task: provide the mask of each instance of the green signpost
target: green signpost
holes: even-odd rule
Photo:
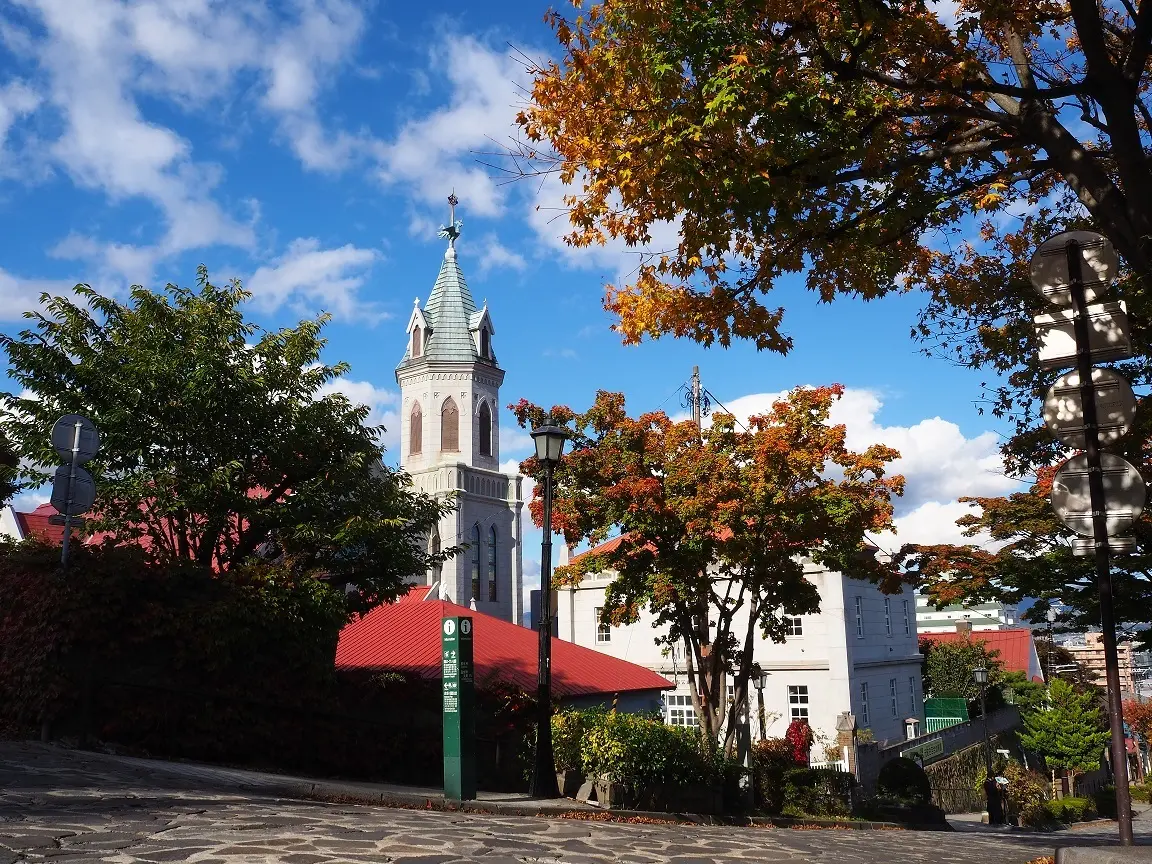
[[[449,617],[442,620],[443,742],[444,756],[444,795],[447,800],[471,800],[476,798],[473,649],[473,623],[471,617]]]

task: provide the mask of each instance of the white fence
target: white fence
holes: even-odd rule
[[[844,772],[848,772],[848,763],[844,760],[833,761],[811,762],[809,767],[820,769],[829,769]]]

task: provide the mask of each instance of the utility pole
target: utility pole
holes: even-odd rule
[[[692,418],[697,430],[699,436],[702,432],[701,387],[700,375],[698,366],[694,366],[691,381],[691,390]]]

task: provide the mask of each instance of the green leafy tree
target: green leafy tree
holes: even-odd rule
[[[897,452],[879,444],[857,453],[845,447],[845,428],[827,423],[830,407],[843,391],[839,386],[794,389],[765,415],[750,418],[744,430],[731,415],[718,413],[701,433],[691,421],[675,422],[660,411],[629,417],[621,394],[599,392],[591,409],[579,414],[566,407],[552,408],[551,420],[567,424],[575,435],[571,450],[557,468],[554,524],[571,545],[586,539],[596,544],[619,531],[620,541],[597,553],[582,556],[555,574],[558,583],[578,583],[587,573],[613,572],[603,608],[606,620],[619,624],[635,621],[642,607],[651,608],[665,644],[683,647],[692,695],[703,739],[717,742],[725,729],[724,749],[734,749],[739,707],[746,704],[755,642],[760,632],[780,642],[785,638],[784,616],[817,612],[820,595],[805,575],[806,560],[898,588],[899,573],[859,553],[865,534],[891,526],[892,497],[903,492],[903,477],[885,475]],[[546,418],[543,409],[523,401],[512,407],[521,425],[538,425]],[[523,472],[540,479],[541,467],[534,458],[522,463]],[[731,678],[735,698],[728,700],[725,683]],[[541,501],[532,501],[532,512],[539,521]]]
[[[324,315],[286,329],[267,331],[245,320],[242,306],[249,294],[235,281],[224,287],[213,285],[200,267],[196,290],[169,285],[158,293],[134,286],[126,303],[99,294],[87,285],[77,285],[72,296],[42,297],[43,310],[25,313],[32,326],[16,336],[0,335],[12,376],[25,392],[3,394],[3,425],[25,462],[21,477],[29,484],[43,482],[59,460],[49,447],[48,430],[62,413],[90,416],[101,433],[101,452],[86,466],[96,478],[98,494],[90,527],[115,542],[143,544],[157,560],[189,561],[223,571],[256,559],[281,561],[296,569],[358,586],[349,596],[350,610],[364,610],[396,596],[406,580],[456,550],[430,555],[426,537],[447,506],[415,491],[405,475],[382,464],[381,429],[366,425],[368,409],[333,391],[333,382],[348,371],[347,363],[322,363]]]
[[[989,651],[984,642],[977,639],[949,642],[942,642],[923,637],[920,640],[920,650],[924,657],[923,666],[923,686],[926,697],[962,698],[969,701],[978,700],[981,691],[974,679],[973,670],[982,665],[989,670],[989,684],[995,683],[1001,674],[1003,664],[998,658],[999,651]]]
[[[1057,678],[1050,683],[1048,706],[1024,715],[1024,730],[1019,737],[1023,746],[1043,757],[1050,769],[1064,769],[1070,772],[1073,782],[1076,773],[1092,770],[1099,766],[1100,760],[1110,736],[1103,713],[1097,706],[1093,693],[1079,692],[1068,682]]]

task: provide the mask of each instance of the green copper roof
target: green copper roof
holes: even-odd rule
[[[437,279],[423,311],[431,332],[420,360],[450,362],[472,362],[480,359],[471,330],[472,326],[477,326],[480,316],[459,265],[455,248],[451,244],[446,251]],[[401,365],[411,362],[411,341],[409,340]],[[495,362],[494,358],[483,362]]]

